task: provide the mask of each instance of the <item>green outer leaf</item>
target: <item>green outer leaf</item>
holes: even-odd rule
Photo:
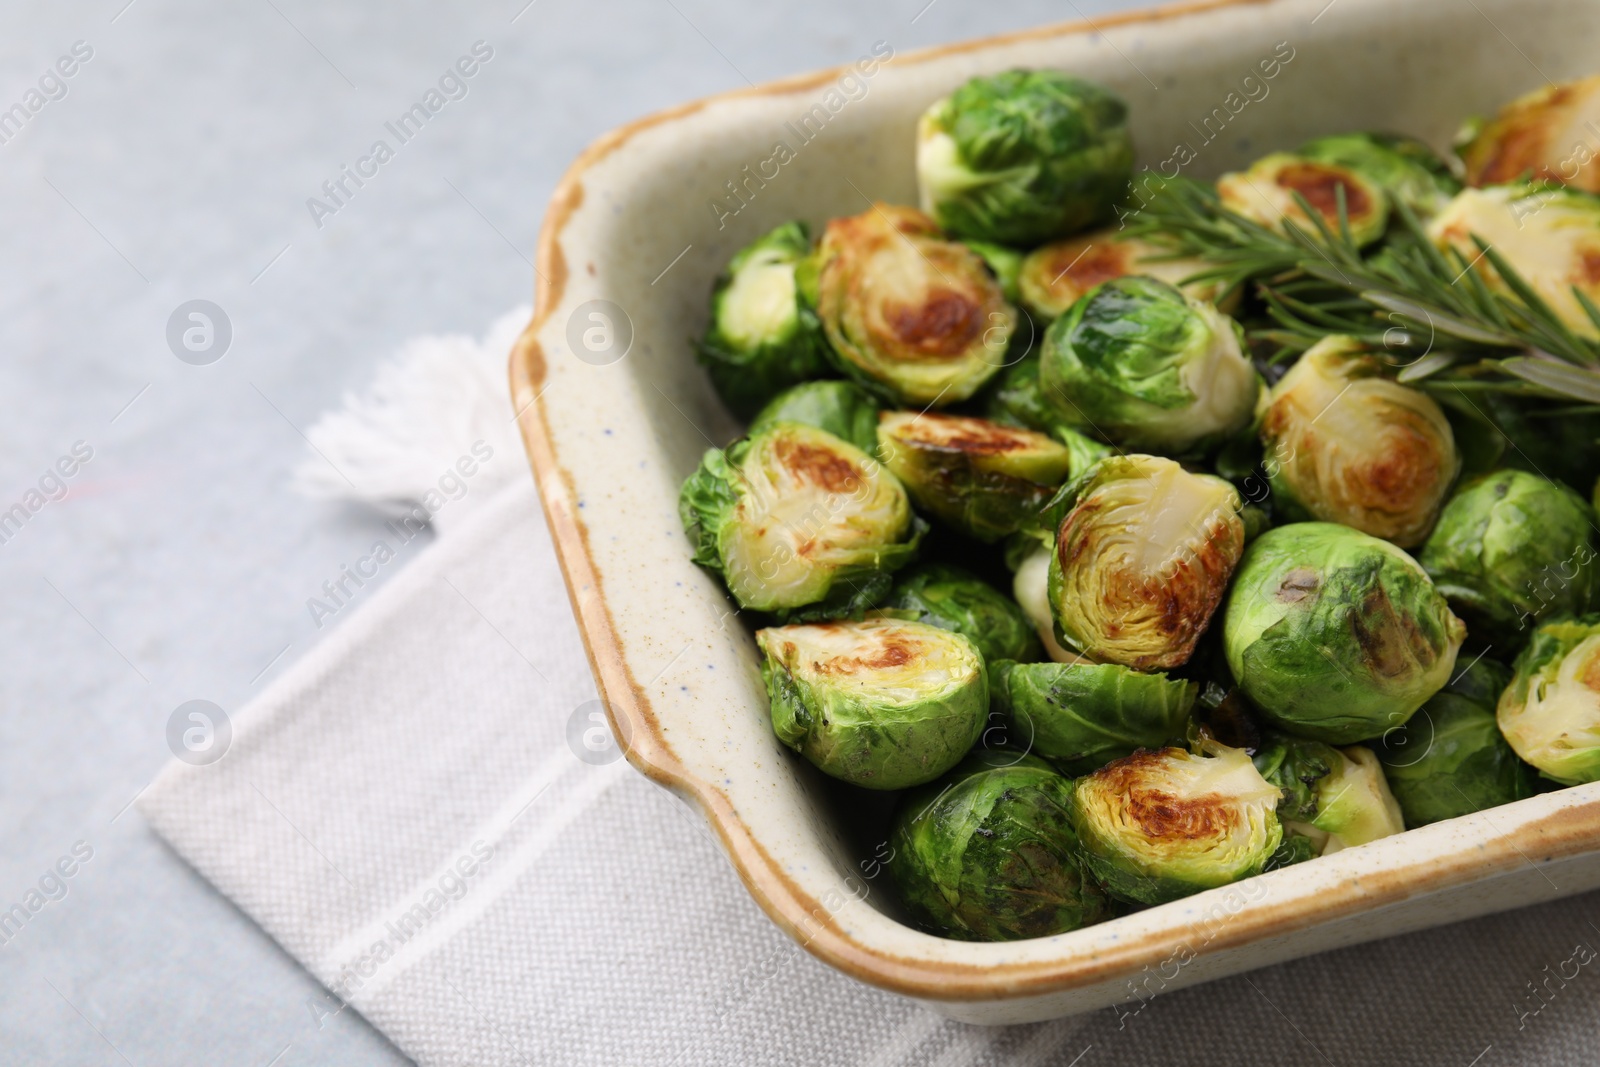
[[[1285,792],[1276,809],[1281,820],[1309,823],[1316,818],[1319,806],[1317,784],[1328,776],[1338,764],[1340,754],[1330,746],[1320,742],[1307,740],[1272,731],[1264,739],[1263,745],[1253,756],[1253,761],[1264,778]]]
[[[1508,654],[1525,639],[1532,625],[1546,618],[1584,613],[1591,605],[1600,570],[1595,563],[1592,513],[1587,502],[1569,488],[1524,471],[1501,470],[1461,486],[1442,512],[1418,559],[1474,636],[1490,641]]]
[[[1018,940],[1065,932],[1112,917],[1105,895],[1083,869],[1069,815],[1072,784],[1039,759],[990,753],[969,758],[946,778],[905,795],[894,820],[888,867],[904,908],[921,929],[958,940]]]
[[[1116,664],[1008,663],[991,663],[991,707],[1011,718],[1015,737],[1071,775],[1088,773],[1141,748],[1158,748],[1183,737],[1185,724],[1198,692],[1198,683],[1168,678],[1165,674],[1138,672]]]
[[[774,397],[751,421],[747,432],[756,434],[778,422],[797,422],[824,430],[854,445],[870,455],[876,455],[878,417],[881,407],[877,399],[855,383],[841,380],[807,381],[791,387]]]
[[[680,491],[679,504],[680,519],[694,546],[692,561],[722,576],[723,563],[718,544],[720,530],[733,519],[739,496],[738,486],[741,480],[736,466],[748,450],[748,439],[743,439],[725,449],[710,449],[704,455],[699,466],[686,480]]]
[[[824,773],[857,786],[879,790],[894,790],[922,784],[948,771],[974,746],[987,721],[989,699],[986,669],[975,646],[961,634],[945,633],[946,639],[957,642],[968,651],[973,672],[962,678],[952,679],[918,699],[864,694],[860,685],[797,677],[792,665],[785,665],[761,635],[779,632],[763,630],[757,639],[763,650],[762,677],[767,689],[774,734]]]
[[[959,171],[948,176],[919,172],[925,199],[932,200],[933,214],[945,230],[962,237],[1027,247],[1106,221],[1132,177],[1133,153],[1124,101],[1104,87],[1054,71],[1015,71],[972,79],[931,109],[924,121],[954,139]]]
[[[710,321],[706,333],[696,344],[697,355],[727,407],[737,417],[748,418],[781,390],[800,382],[831,375],[822,326],[814,312],[800,304],[797,291],[797,315],[790,330],[750,348],[740,344],[721,331],[723,303],[738,271],[761,253],[776,252],[796,264],[810,253],[809,235],[804,222],[794,221],[782,224],[737,253],[713,286]]]
[[[1006,300],[1014,305],[1019,303],[1020,296],[1018,280],[1024,257],[1023,252],[993,242],[969,239],[961,241],[980,256],[996,279]]]
[[[1373,746],[1382,764],[1391,790],[1400,805],[1408,827],[1415,827],[1475,812],[1531,796],[1537,791],[1536,771],[1521,761],[1499,732],[1495,715],[1497,700],[1511,677],[1509,670],[1497,663],[1481,658],[1426,703],[1406,725],[1387,734]]]
[[[1043,647],[1030,621],[1013,599],[964,569],[945,564],[923,564],[900,572],[893,594],[882,604],[884,608],[937,627],[963,634],[974,642],[988,664],[1003,660],[1030,661],[1043,658]]]
[[[1327,523],[1300,523],[1277,527],[1251,542],[1237,571],[1224,616],[1224,643],[1229,666],[1241,687],[1270,722],[1299,735],[1336,745],[1377,737],[1402,723],[1449,679],[1465,630],[1417,563],[1396,546],[1345,527]]]

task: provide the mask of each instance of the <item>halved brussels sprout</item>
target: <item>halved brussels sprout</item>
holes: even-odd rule
[[[899,803],[890,840],[892,851],[887,865],[906,911],[921,929],[959,940],[1004,941],[1046,936],[1072,930],[1112,917],[1104,892],[1084,870],[1070,820],[1073,784],[1040,759],[1015,753],[977,751],[943,780],[907,794]]]
[[[1340,749],[1323,743],[1278,734],[1272,735],[1254,757],[1255,765],[1267,780],[1285,791],[1277,810],[1286,832],[1308,838],[1320,856],[1399,833],[1406,828],[1399,805],[1389,787],[1379,761],[1371,750],[1358,745]]]
[[[1110,457],[1091,468],[1076,487],[1076,503],[1061,523],[1049,566],[1048,595],[1059,643],[1096,659],[1142,670],[1168,669],[1186,664],[1224,594],[1245,546],[1238,491],[1219,477],[1189,473],[1172,460],[1140,455]]]
[[[1593,514],[1587,502],[1569,488],[1524,471],[1502,470],[1479,478],[1458,491],[1444,509],[1418,560],[1475,637],[1489,639],[1502,648],[1519,646],[1531,626],[1546,618],[1580,614],[1589,609],[1596,579],[1592,533]]]
[[[1474,236],[1486,243],[1508,264],[1569,328],[1586,337],[1600,337],[1600,332],[1573,291],[1579,290],[1591,301],[1600,302],[1600,197],[1575,189],[1513,185],[1465,190],[1444,207],[1428,226],[1428,237],[1442,249],[1455,247],[1492,290],[1509,291],[1496,270],[1473,241]]]
[[[1062,647],[1056,639],[1048,592],[1048,578],[1052,553],[1046,548],[1041,547],[1024,557],[1016,569],[1013,579],[1013,596],[1033,626],[1042,643],[1048,658],[1053,662],[1070,664],[1085,661],[1083,656]]]
[[[1498,729],[1495,714],[1498,699],[1510,681],[1510,672],[1498,663],[1480,658],[1427,702],[1403,727],[1385,734],[1375,747],[1389,784],[1410,828],[1475,812],[1531,796],[1537,791],[1534,770],[1520,760]]]
[[[1498,701],[1497,720],[1500,731],[1518,756],[1549,778],[1567,786],[1600,780],[1600,615],[1591,614],[1572,620],[1550,621],[1540,626],[1515,662],[1513,679]]]
[[[1132,177],[1133,155],[1125,102],[1107,88],[1057,72],[1014,70],[997,75],[976,77],[929,108],[920,120],[917,138],[917,171],[922,209],[957,236],[1028,247],[1109,219]]]
[[[898,403],[922,407],[947,405],[968,398],[1003,366],[1017,315],[979,255],[958,242],[945,240],[932,219],[912,209],[879,203],[861,215],[830,221],[822,238],[817,261],[817,309],[836,362],[847,376]]]
[[[797,423],[779,422],[722,450],[708,450],[697,470],[685,482],[680,495],[680,517],[695,547],[694,561],[720,574],[742,608],[776,612],[822,604],[850,614],[871,606],[888,593],[893,571],[913,560],[924,525],[914,518],[903,486],[871,456],[827,432]]]
[[[841,380],[807,381],[783,391],[762,408],[749,425],[748,433],[756,434],[779,422],[799,423],[824,430],[870,454],[875,454],[877,447],[877,425],[881,406],[876,398],[854,383]]]
[[[1471,123],[1463,132],[1458,151],[1466,168],[1468,185],[1477,186],[1497,185],[1527,179],[1561,182],[1591,192],[1600,192],[1600,154],[1595,147],[1594,129],[1600,121],[1600,75],[1558,85],[1548,84],[1509,103],[1491,121]]]
[[[1422,220],[1431,217],[1461,189],[1462,185],[1446,163],[1424,142],[1402,134],[1359,132],[1322,137],[1305,144],[1298,154],[1312,160],[1340,165],[1356,172],[1385,190],[1392,200],[1405,204]]]
[[[726,406],[738,417],[747,418],[780,391],[799,382],[829,373],[822,327],[814,312],[803,305],[796,282],[796,266],[811,253],[809,234],[805,222],[795,221],[783,224],[737,253],[717,280],[712,293],[710,323],[696,350]]]
[[[1261,776],[1245,751],[1202,740],[1203,756],[1176,748],[1136,752],[1076,781],[1072,819],[1089,869],[1114,896],[1144,904],[1160,904],[1260,873],[1281,844],[1282,828],[1275,812],[1281,791]]]
[[[1042,648],[1031,622],[1019,605],[983,580],[958,567],[942,564],[917,565],[899,573],[892,595],[879,609],[896,617],[909,617],[924,623],[965,635],[977,646],[987,665],[1003,660],[1031,661],[1042,657]]]
[[[989,696],[984,662],[975,645],[963,635],[919,622],[879,618],[853,622],[802,624],[759,630],[755,638],[764,655],[762,674],[770,698],[773,729],[779,739],[825,773],[858,786],[883,790],[900,789],[930,781],[954,766],[975,744],[987,721]]]
[[[1339,745],[1377,737],[1402,724],[1449,679],[1466,632],[1419,564],[1392,544],[1344,526],[1327,523],[1297,523],[1271,529],[1250,544],[1239,567],[1224,618],[1224,646],[1229,668],[1245,693],[1271,722],[1294,734]]]
[[[1297,192],[1336,234],[1339,226],[1339,191],[1342,187],[1350,238],[1359,246],[1379,239],[1386,229],[1389,210],[1388,196],[1378,184],[1350,166],[1288,153],[1274,153],[1255,162],[1246,171],[1225,174],[1215,183],[1223,207],[1267,227],[1284,230],[1286,221],[1315,237],[1316,225],[1295,200]]]
[[[1267,469],[1279,513],[1339,523],[1407,547],[1420,544],[1428,535],[1460,468],[1460,460],[1450,423],[1432,397],[1382,377],[1382,363],[1353,338],[1331,335],[1307,350],[1271,390],[1260,425]]]
[[[1259,391],[1259,377],[1242,350],[1242,332],[1234,321],[1207,303],[1191,300],[1167,283],[1140,275],[1108,280],[1078,302],[1047,329],[1041,349],[1040,382],[1046,401],[1071,425],[1129,448],[1181,455],[1214,444],[1245,427],[1252,417]]]
[[[1158,748],[1183,738],[1188,714],[1195,701],[1198,687],[1196,682],[1170,679],[1164,674],[1146,674],[1115,664],[1010,663],[990,662],[991,706],[1011,719],[1016,739],[1069,774],[1088,773],[1142,748]]]
[[[1066,447],[1042,434],[972,417],[900,411],[882,413],[878,428],[878,454],[886,466],[903,482],[916,502],[925,510],[961,532],[987,543],[1010,534],[1038,511],[1072,470],[1072,454]]]
[[[1020,303],[1041,322],[1048,322],[1066,313],[1076,302],[1103,282],[1130,275],[1145,275],[1175,285],[1209,266],[1205,261],[1192,258],[1172,259],[1170,251],[1136,237],[1119,237],[1116,230],[1103,230],[1038,247],[1023,259],[1016,279]],[[1196,300],[1214,301],[1223,294],[1222,282],[1206,281],[1183,287],[1184,294]]]

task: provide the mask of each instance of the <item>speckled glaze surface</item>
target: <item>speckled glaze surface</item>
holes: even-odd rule
[[[731,252],[782,220],[856,214],[870,198],[915,203],[911,132],[918,113],[967,77],[1017,66],[1060,67],[1111,85],[1129,100],[1140,164],[1205,178],[1312,135],[1356,128],[1400,129],[1446,145],[1461,120],[1545,82],[1592,73],[1600,39],[1600,8],[1590,0],[1236,0],[1167,8],[899,56],[871,70],[841,68],[686,105],[613,132],[577,159],[551,202],[538,251],[537,313],[511,357],[512,384],[523,433],[596,677],[632,764],[702,809],[753,896],[770,917],[818,957],[858,979],[923,1000],[956,1019],[989,1024],[1035,1021],[1134,1000],[1155,974],[1163,991],[1312,953],[1600,887],[1600,784],[1564,790],[1408,833],[1068,934],[1013,944],[971,944],[930,937],[900,923],[853,807],[772,737],[753,639],[718,584],[694,566],[676,511],[677,489],[704,450],[739,433],[694,361],[689,339],[703,328],[709,284]],[[799,121],[817,105],[826,117],[810,140]],[[1277,58],[1276,76],[1265,79],[1260,63]]]

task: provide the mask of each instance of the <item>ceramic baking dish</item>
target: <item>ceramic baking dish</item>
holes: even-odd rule
[[[920,111],[968,77],[1018,66],[1062,68],[1113,86],[1129,100],[1140,164],[1206,178],[1313,135],[1362,128],[1402,129],[1444,146],[1461,119],[1544,83],[1600,69],[1600,7],[1591,0],[1236,0],[1154,10],[902,55],[893,40],[856,42],[856,64],[681,106],[610,133],[577,159],[552,198],[538,248],[537,313],[512,355],[511,377],[522,430],[597,681],[632,764],[701,809],[760,907],[815,955],[857,979],[925,1001],[961,1021],[1010,1024],[1082,1012],[1328,949],[1600,887],[1600,784],[1564,790],[1394,837],[1068,934],[1008,944],[963,943],[929,936],[900,923],[878,862],[886,805],[834,787],[774,740],[751,635],[716,582],[694,566],[676,511],[678,487],[703,452],[738,435],[694,359],[688,339],[703,328],[710,281],[733,251],[781,221],[858,214],[872,198],[915,203],[912,132]]]

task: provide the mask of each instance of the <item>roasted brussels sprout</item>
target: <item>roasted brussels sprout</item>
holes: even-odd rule
[[[978,750],[944,779],[907,794],[899,803],[890,840],[892,851],[887,865],[906,911],[924,931],[956,939],[996,941],[1041,937],[1073,930],[1112,916],[1103,891],[1084,871],[1071,821],[1072,784],[1043,761],[1026,755]]]
[[[1574,189],[1513,185],[1464,191],[1447,204],[1428,225],[1428,237],[1441,248],[1454,248],[1491,289],[1505,292],[1510,290],[1473,239],[1485,242],[1571,330],[1591,338],[1600,336],[1600,331],[1573,290],[1600,304],[1600,196]]]
[[[1370,749],[1358,745],[1342,748],[1279,734],[1271,736],[1254,757],[1256,767],[1267,780],[1285,791],[1276,811],[1287,832],[1309,838],[1319,856],[1402,832],[1406,826],[1378,759]]]
[[[795,221],[783,224],[737,253],[714,285],[709,328],[696,348],[720,396],[735,415],[746,419],[784,388],[829,373],[823,330],[814,312],[803,305],[796,282],[796,267],[811,251],[806,223]]]
[[[1354,171],[1385,190],[1393,201],[1405,204],[1418,218],[1430,218],[1462,188],[1461,183],[1442,159],[1423,142],[1405,135],[1386,133],[1360,132],[1322,137],[1303,145],[1298,154],[1313,161],[1335,164]]]
[[[1189,473],[1173,460],[1141,455],[1109,457],[1090,468],[1075,488],[1076,502],[1059,527],[1048,575],[1048,595],[1059,643],[1098,660],[1150,671],[1171,668],[1187,662],[1225,591],[1245,545],[1238,491],[1218,477]]]
[[[1073,822],[1089,870],[1115,896],[1141,904],[1160,904],[1260,873],[1281,844],[1282,830],[1275,811],[1281,791],[1262,777],[1245,751],[1202,740],[1203,756],[1177,748],[1138,751],[1076,781],[1072,808]]]
[[[1509,682],[1511,673],[1498,663],[1480,658],[1432,698],[1402,727],[1385,734],[1375,747],[1389,784],[1409,827],[1416,827],[1526,798],[1537,791],[1534,770],[1520,760],[1500,733],[1495,716],[1497,701]]]
[[[1066,313],[1076,302],[1103,282],[1130,275],[1144,275],[1176,285],[1208,267],[1204,261],[1191,258],[1171,258],[1171,253],[1152,243],[1133,237],[1119,237],[1116,230],[1103,230],[1041,246],[1023,258],[1017,277],[1018,298],[1023,306],[1039,321],[1048,322]],[[1221,282],[1205,281],[1182,287],[1186,295],[1197,300],[1214,301],[1223,294]]]
[[[1229,668],[1243,690],[1269,721],[1292,733],[1337,745],[1375,738],[1402,724],[1450,678],[1465,630],[1419,564],[1393,544],[1330,522],[1280,525],[1258,537],[1244,553],[1224,616],[1224,647]]]
[[[905,485],[919,506],[959,531],[986,543],[1010,534],[1040,509],[1071,471],[1072,455],[1066,447],[1043,434],[972,417],[901,411],[882,413],[878,428],[878,454],[884,463]]]
[[[1258,397],[1259,377],[1242,351],[1242,334],[1235,322],[1206,303],[1190,300],[1172,286],[1150,277],[1130,276],[1107,281],[1082,299],[1047,329],[1041,349],[1040,383],[1045,398],[1067,423],[1127,448],[1181,455],[1218,442],[1249,424]]]
[[[1342,188],[1349,235],[1357,245],[1365,245],[1381,237],[1387,226],[1390,201],[1381,187],[1355,167],[1288,153],[1275,153],[1258,160],[1245,171],[1225,174],[1215,183],[1223,207],[1265,226],[1284,230],[1286,221],[1315,236],[1316,226],[1294,198],[1297,193],[1335,233],[1339,227],[1339,192]]]
[[[1524,471],[1503,470],[1478,478],[1457,492],[1444,509],[1418,560],[1475,637],[1490,639],[1500,648],[1519,646],[1533,625],[1546,618],[1581,614],[1590,608],[1596,576],[1592,531],[1593,515],[1587,502],[1569,488]]]
[[[1158,748],[1183,738],[1188,712],[1194,704],[1198,687],[1194,682],[1172,679],[1163,674],[1146,674],[1115,664],[1010,663],[990,661],[991,707],[1005,714],[1015,726],[1011,736],[1070,775],[1088,773],[1141,748]]]
[[[868,454],[827,432],[797,423],[779,422],[722,450],[710,449],[680,491],[680,516],[695,548],[694,561],[720,574],[739,606],[774,613],[823,603],[849,613],[869,607],[889,592],[892,572],[914,559],[922,528],[899,481]]]
[[[1600,615],[1592,614],[1575,619],[1546,622],[1535,630],[1529,643],[1515,661],[1512,681],[1498,700],[1497,720],[1500,731],[1517,755],[1550,779],[1567,786],[1600,780]]]
[[[1564,84],[1548,84],[1513,101],[1488,122],[1470,122],[1463,131],[1457,148],[1466,169],[1468,185],[1478,186],[1496,185],[1527,179],[1564,183],[1591,192],[1600,192],[1600,153],[1594,149],[1593,128],[1600,119],[1600,75]]]
[[[946,564],[922,564],[900,572],[891,596],[880,609],[896,617],[904,617],[965,635],[976,645],[988,665],[1003,660],[1034,661],[1044,654],[1030,619],[1013,600],[969,572]]]
[[[1340,523],[1406,547],[1422,543],[1432,526],[1461,465],[1452,430],[1440,406],[1425,394],[1382,377],[1382,364],[1357,341],[1345,336],[1329,336],[1310,348],[1271,389],[1260,426],[1276,513]]]
[[[852,382],[840,380],[807,381],[789,388],[772,399],[749,423],[749,433],[756,434],[779,422],[799,423],[824,430],[870,454],[875,454],[877,447],[877,425],[881,406],[876,398]]]
[[[1106,221],[1132,178],[1133,154],[1124,101],[1108,89],[1055,71],[1015,71],[975,78],[929,108],[920,121],[917,138],[917,173],[923,210],[956,236],[1027,247]]]
[[[817,307],[833,356],[844,374],[894,402],[921,407],[947,405],[971,397],[1004,363],[1017,316],[980,256],[962,244],[945,240],[931,219],[916,210],[879,203],[861,215],[830,221],[820,244],[817,263]]]
[[[757,631],[756,641],[764,655],[762,673],[771,703],[772,724],[777,737],[825,773],[858,786],[884,790],[900,789],[930,781],[954,766],[974,745],[987,722],[989,697],[984,661],[975,644],[960,634],[919,622],[879,618],[862,621],[791,625]]]

